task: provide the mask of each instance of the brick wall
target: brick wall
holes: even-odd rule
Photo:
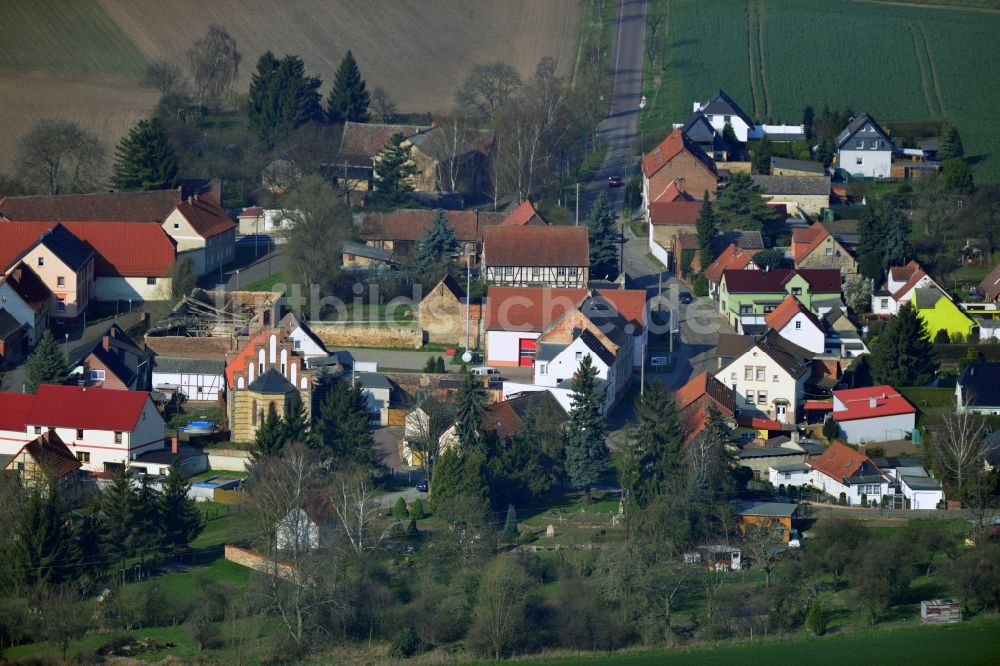
[[[254,570],[269,574],[275,571],[275,561],[259,552],[232,545],[226,544],[224,548],[225,554],[225,559]],[[297,578],[300,574],[293,566],[287,563],[277,562],[277,573],[280,577],[291,578]]]
[[[329,347],[390,347],[412,349],[419,349],[423,344],[423,331],[417,326],[383,326],[341,325],[333,323],[309,322],[309,328]]]

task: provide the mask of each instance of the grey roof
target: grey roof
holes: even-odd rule
[[[817,456],[822,454],[825,449],[823,445],[817,442],[807,441],[801,441],[797,444],[802,448],[808,456]]]
[[[508,405],[522,420],[532,408],[549,410],[561,417],[565,417],[567,415],[566,411],[550,391],[545,390],[532,392],[516,397],[510,399],[506,401]]]
[[[716,348],[716,356],[722,358],[734,359],[740,356],[753,347],[755,342],[753,338],[743,335],[723,333],[718,336],[718,342]]]
[[[175,455],[170,449],[165,449],[147,452],[140,455],[133,459],[133,462],[139,463],[167,465],[172,464],[175,458],[181,463],[189,459],[205,455],[203,450],[197,447],[187,446],[182,444],[178,446],[178,451]]]
[[[70,368],[76,368],[92,355],[96,358],[116,377],[126,386],[133,389],[141,389],[139,368],[148,358],[148,352],[139,348],[125,332],[117,324],[113,323],[107,327],[102,335],[95,340],[78,346],[67,353]],[[109,337],[107,350],[104,349],[103,342],[105,336]]]
[[[270,368],[248,385],[248,390],[265,394],[286,394],[297,389],[288,380],[273,368]]]
[[[565,349],[567,345],[555,343],[541,343],[537,345],[536,357],[536,361],[551,361],[560,353]]]
[[[55,226],[41,234],[38,242],[47,248],[69,268],[74,271],[79,271],[95,254],[93,249],[74,235],[61,224],[56,224]],[[7,267],[16,265],[36,244],[32,244],[9,262]]]
[[[796,456],[804,456],[804,452],[799,450],[785,447],[764,447],[760,448],[753,448],[741,450],[739,455],[740,459],[749,459],[767,457]]]
[[[1000,362],[994,361],[976,361],[969,364],[958,377],[957,384],[962,388],[962,396],[969,406],[980,407],[993,407],[1000,406]]]
[[[685,136],[705,150],[724,152],[729,152],[733,149],[721,133],[716,130],[701,111],[697,111],[692,114],[681,128]]]
[[[869,459],[878,467],[883,470],[913,467],[918,467],[922,469],[922,459],[918,457],[902,456],[904,457],[886,456],[881,457],[873,457]]]
[[[804,131],[799,131],[795,132],[767,132],[767,138],[774,142],[792,142],[802,140],[806,138]]]
[[[615,360],[615,355],[592,333],[586,329],[581,332],[580,338],[590,351],[605,363],[609,367],[613,365]]]
[[[771,330],[756,345],[769,356],[794,378],[800,377],[811,370],[811,360],[813,354],[781,337],[778,332]]]
[[[930,478],[925,476],[902,475],[901,481],[913,490],[942,490],[942,483],[937,479]]]
[[[741,515],[791,518],[795,516],[799,507],[799,503],[760,502],[746,501],[735,501],[733,506]]]
[[[765,445],[769,447],[780,447],[787,443],[791,443],[791,438],[786,435],[780,435],[768,438],[765,442]]]
[[[753,128],[754,124],[750,118],[724,91],[720,89],[703,105],[702,112],[707,115],[734,115],[742,119],[749,126]]]
[[[579,310],[606,336],[616,345],[621,346],[625,344],[629,338],[638,333],[636,325],[627,320],[617,310],[614,305],[602,296],[597,295],[587,297],[579,306]]]
[[[914,292],[915,303],[917,308],[933,308],[938,301],[945,296],[936,287],[930,287],[925,287],[917,288]]]
[[[379,373],[374,373],[360,372],[355,374],[357,381],[361,383],[364,388],[392,390],[392,384],[385,376]]]
[[[0,471],[4,468],[15,458],[17,454],[0,454]]]
[[[391,262],[392,258],[392,252],[384,249],[372,247],[362,243],[347,241],[343,247],[343,253],[350,254],[385,262]]]
[[[716,241],[719,245],[720,249],[725,249],[730,243],[741,249],[764,249],[764,244],[761,232],[754,230],[732,230],[723,233],[716,237]]]
[[[154,366],[154,370],[161,373],[182,374],[222,375],[225,370],[225,362],[221,360],[207,360],[172,357],[156,357]]]
[[[876,474],[861,474],[856,476],[846,477],[842,481],[847,485],[870,484],[876,483],[880,484],[888,482],[883,476]]]
[[[15,319],[5,308],[0,308],[0,339],[3,339],[21,330],[23,325]]]
[[[774,465],[770,468],[780,472],[807,472],[811,470],[810,466],[803,463],[793,463],[789,464]]]
[[[771,157],[771,169],[777,168],[782,169],[790,169],[823,175],[825,174],[825,169],[822,163],[808,161],[781,157]]]
[[[829,195],[831,188],[831,179],[827,176],[820,177],[804,176],[783,176],[753,175],[752,178],[755,184],[762,188],[763,194],[776,195]]]
[[[883,139],[887,141],[890,149],[894,147],[894,143],[885,130],[867,113],[863,113],[850,121],[845,129],[840,132],[837,137],[837,143],[838,147],[842,146],[847,141],[859,130],[870,121],[877,132],[881,134]]]

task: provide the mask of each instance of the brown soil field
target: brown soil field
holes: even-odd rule
[[[473,65],[498,60],[511,64],[528,77],[542,56],[554,57],[562,75],[572,76],[579,36],[579,0],[300,0],[285,3],[268,0],[93,0],[148,60],[166,58],[184,66],[186,50],[215,23],[230,32],[243,56],[238,91],[245,92],[259,56],[269,48],[279,56],[289,52],[303,58],[308,73],[322,78],[324,96],[347,49],[352,50],[370,90],[380,86],[390,94],[400,111],[447,111],[453,104],[454,92]],[[130,125],[151,111],[157,96],[129,78],[88,72],[59,71],[51,64],[45,72],[0,72],[0,172],[10,171],[18,139],[40,117],[70,118],[103,137],[110,152]]]
[[[234,39],[242,54],[240,90],[246,90],[260,54],[270,49],[280,56],[291,52],[305,61],[306,71],[323,79],[325,93],[345,53],[352,50],[370,91],[379,86],[387,90],[401,111],[444,111],[451,107],[454,92],[472,65],[499,60],[509,63],[528,76],[544,55],[556,59],[563,74],[570,74],[575,62],[579,30],[579,0],[297,0],[293,2],[214,0],[210,2],[186,0],[98,0],[106,12],[149,60],[165,57],[184,64],[186,50],[213,24],[223,26]]]

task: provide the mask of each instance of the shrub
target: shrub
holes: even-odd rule
[[[406,627],[395,634],[390,651],[390,656],[395,659],[402,659],[411,657],[423,651],[424,647],[424,643],[412,628]]]
[[[201,650],[212,647],[218,640],[220,636],[219,626],[213,622],[212,611],[206,604],[195,609],[188,621],[187,627],[190,638],[198,647]]]
[[[846,494],[845,492],[841,492],[839,496],[839,503],[842,505],[847,505],[847,499]]]
[[[708,296],[709,290],[709,286],[707,278],[700,273],[694,280],[692,287],[695,296],[702,297]]]
[[[434,357],[429,357],[423,369],[424,373],[432,374],[437,372],[436,367],[436,361]]]
[[[406,536],[412,538],[419,537],[419,531],[417,527],[416,520],[413,518],[411,518],[406,529]]]
[[[395,503],[392,512],[393,517],[400,520],[409,516],[406,504],[404,497],[399,497]]]
[[[827,627],[827,614],[819,600],[814,599],[811,604],[805,619],[805,627],[815,636],[821,636],[825,634]]]
[[[410,514],[413,519],[418,520],[426,517],[424,506],[421,499],[415,499],[410,508]]]
[[[827,418],[822,428],[823,436],[829,441],[831,441],[839,435],[839,425],[834,418]]]
[[[947,344],[951,342],[949,335],[946,329],[939,329],[936,333],[934,339],[934,344]]]
[[[438,356],[435,363],[435,373],[446,373],[445,361],[442,356]]]

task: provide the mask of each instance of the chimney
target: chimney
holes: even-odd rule
[[[101,346],[105,351],[109,351],[110,340],[111,336],[110,335],[106,335],[102,338],[101,342]]]
[[[171,437],[171,453],[176,454],[178,453],[178,438],[176,435]]]
[[[867,445],[864,443],[862,443],[858,445],[858,451],[861,455],[866,456],[867,456]]]
[[[188,199],[188,203],[191,204],[193,203],[193,196],[189,195]]]
[[[874,409],[877,407],[877,398],[873,396],[869,398],[869,408]]]

